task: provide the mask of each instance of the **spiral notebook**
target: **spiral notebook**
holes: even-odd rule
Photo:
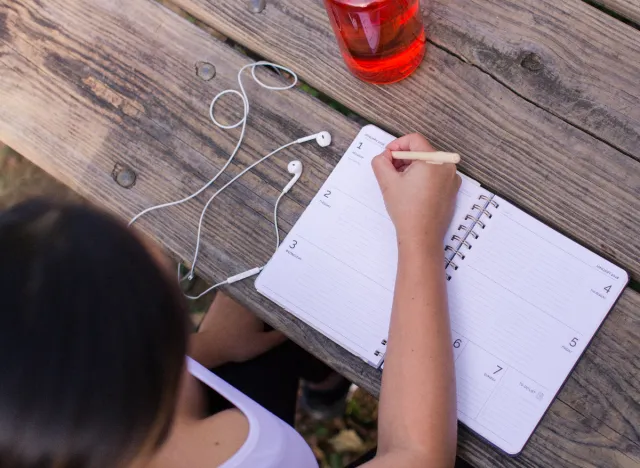
[[[443,274],[446,274],[457,382],[458,418],[485,439],[511,455],[520,452],[628,281],[626,272],[550,228],[464,175],[452,222],[445,237]],[[364,127],[256,281],[256,290],[370,364],[382,368],[386,349],[396,272],[397,254],[395,233],[369,162],[395,137],[373,126]]]

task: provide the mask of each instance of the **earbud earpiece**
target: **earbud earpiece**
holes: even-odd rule
[[[293,175],[292,179],[285,187],[282,192],[282,194],[285,194],[292,188],[302,175],[303,167],[301,162],[296,160],[289,163],[288,168],[288,172]]]
[[[291,174],[297,175],[298,177],[301,175],[302,171],[302,164],[300,161],[296,160],[295,161],[291,161],[288,165],[288,172]]]
[[[326,131],[321,131],[323,132],[318,133],[316,139],[317,142],[320,147],[326,147],[330,145],[332,140],[330,133]]]
[[[314,140],[317,142],[320,147],[326,147],[330,145],[332,139],[330,133],[326,131],[322,131],[322,132],[305,137],[296,140],[296,143],[302,143]]]

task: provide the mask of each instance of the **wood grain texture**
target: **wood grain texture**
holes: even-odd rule
[[[422,67],[410,78],[391,86],[381,87],[366,84],[356,79],[345,69],[321,3],[307,0],[292,3],[285,0],[270,0],[266,9],[260,14],[249,13],[242,2],[227,0],[208,2],[197,0],[177,0],[184,9],[263,56],[293,68],[309,83],[374,123],[397,134],[419,131],[427,136],[438,149],[458,153],[462,156],[462,170],[538,217],[629,270],[636,279],[640,276],[640,218],[631,214],[640,212],[640,163],[520,97],[479,69],[436,47],[430,47]]]
[[[640,161],[640,32],[580,0],[566,0],[559,2],[551,0],[434,0],[431,4],[428,28],[431,40],[484,71],[513,91],[559,117],[603,140]]]
[[[126,219],[147,206],[184,196],[199,186],[219,168],[235,144],[238,131],[225,132],[212,127],[207,117],[209,99],[220,90],[236,86],[236,72],[248,60],[152,2],[136,0],[125,3],[52,0],[44,7],[36,0],[0,0],[0,138],[90,199]],[[276,145],[325,128],[330,121],[335,145],[322,150],[311,144],[298,146],[268,162],[217,199],[207,218],[200,273],[212,281],[263,263],[273,252],[274,237],[270,218],[274,200],[289,178],[285,168],[288,160],[300,157],[308,170],[282,205],[281,217],[286,231],[292,225],[358,131],[357,125],[301,92],[265,93],[245,79],[253,107],[245,146],[223,182]],[[467,431],[460,433],[460,454],[480,466],[639,466],[638,362],[629,358],[639,355],[640,294],[628,291],[607,321],[520,458],[503,457]],[[374,394],[379,392],[380,374],[256,293],[250,280],[228,289],[232,295],[255,310],[261,317]],[[189,258],[195,238],[195,223],[205,200],[202,196],[181,208],[156,213],[141,221],[140,228],[164,244],[176,257]],[[137,184],[130,190],[121,189],[110,176],[117,163],[129,165],[138,173]],[[194,63],[207,60],[217,67],[215,80],[206,83],[195,76]],[[238,116],[236,100],[221,101],[220,120],[231,121]]]
[[[590,0],[595,4],[600,5],[628,20],[636,26],[640,26],[640,0]]]

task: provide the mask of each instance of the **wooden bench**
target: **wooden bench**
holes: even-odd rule
[[[376,87],[359,82],[344,69],[321,4],[311,1],[269,0],[263,12],[254,13],[238,0],[177,0],[178,4],[200,20],[258,54],[296,70],[303,79],[365,118],[397,134],[420,130],[439,148],[463,154],[462,170],[568,235],[627,269],[636,282],[640,277],[640,36],[637,14],[623,22],[578,0],[543,0],[470,2],[461,0],[431,2],[429,54],[418,73],[392,87]],[[145,207],[186,196],[219,170],[238,140],[238,131],[219,131],[208,119],[208,104],[217,91],[237,87],[236,74],[251,59],[152,1],[0,0],[0,139],[82,194],[127,220]],[[273,158],[242,178],[213,204],[206,219],[199,273],[211,282],[265,262],[273,252],[271,213],[276,196],[289,179],[286,166],[290,159],[301,158],[307,169],[301,181],[281,204],[282,229],[288,231],[356,134],[360,125],[300,90],[267,92],[245,79],[252,107],[245,143],[228,173],[220,179],[223,184],[260,155],[284,143],[321,130],[330,130],[335,143],[326,149],[304,144]],[[509,459],[464,429],[460,432],[459,455],[478,466],[640,466],[640,294],[629,288],[606,321],[520,457]],[[256,293],[251,281],[236,284],[227,291],[277,328],[376,396],[379,392],[380,374]],[[160,241],[177,258],[190,259],[195,241],[195,227],[206,196],[184,205],[152,214],[140,221],[139,227]],[[216,111],[223,122],[239,118],[239,100],[223,99]],[[638,11],[636,1],[612,0],[608,7],[622,13]],[[114,179],[125,168],[137,176],[133,187],[124,188]],[[197,63],[213,64],[216,76],[198,76]]]

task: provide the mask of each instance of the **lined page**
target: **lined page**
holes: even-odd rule
[[[397,253],[395,229],[386,211],[380,190],[371,168],[371,159],[380,153],[394,137],[373,126],[367,126],[361,131],[327,180],[256,281],[258,291],[375,367],[380,364],[386,349],[397,263]],[[464,219],[481,195],[487,196],[488,192],[470,179],[464,178],[456,203],[456,211],[445,241],[449,244],[461,224],[470,226],[473,221]]]
[[[629,278],[624,271],[555,231],[499,197],[494,197],[484,211],[476,208],[475,216],[482,222],[474,227],[477,239],[470,235],[467,239],[472,250],[461,248],[464,259],[458,256],[454,260],[457,271],[451,265],[447,269],[451,276],[448,287],[449,302],[458,388],[458,405],[459,419],[472,429],[506,451],[513,454],[521,450],[582,353],[622,291]]]

